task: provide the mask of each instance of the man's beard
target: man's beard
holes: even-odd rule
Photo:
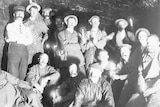
[[[58,28],[62,27],[62,25],[63,24],[59,23],[57,25]]]
[[[18,18],[24,19],[23,18],[22,16],[16,16],[16,20]]]

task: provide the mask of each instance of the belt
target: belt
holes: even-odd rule
[[[14,44],[23,45],[25,45],[17,42],[17,41],[15,42],[9,42],[9,44]]]

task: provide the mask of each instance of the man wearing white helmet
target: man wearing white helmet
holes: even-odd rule
[[[44,24],[43,18],[40,14],[39,12],[41,9],[41,8],[37,3],[33,2],[32,2],[26,7],[26,11],[30,14],[30,17],[26,20],[24,24],[25,24],[25,26],[29,27],[29,28],[31,31],[33,39],[33,43],[32,44],[28,46],[29,56],[28,61],[29,59],[28,64],[31,64],[32,63],[32,59],[34,55],[41,52],[42,54],[44,51],[43,45],[44,43],[48,38],[48,33],[47,35],[48,29],[48,28],[45,23]]]

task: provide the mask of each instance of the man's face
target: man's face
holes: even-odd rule
[[[147,48],[147,50],[151,53],[152,53],[156,52],[159,48],[159,42],[158,37],[150,36],[152,37],[148,37]]]
[[[131,53],[130,49],[126,47],[123,47],[123,49],[122,47],[120,51],[122,59],[125,59],[123,60],[128,61],[129,57],[130,57],[130,53]]]
[[[98,83],[98,82],[101,77],[102,72],[100,70],[93,68],[89,68],[89,77],[92,81],[94,83]]]
[[[49,58],[46,54],[42,54],[39,58],[39,64],[43,66],[47,65]]]
[[[141,31],[138,35],[138,39],[140,43],[142,46],[146,46],[147,44],[148,35],[147,34],[145,31]]]
[[[93,18],[91,22],[92,26],[98,27],[100,23],[100,20],[97,18]]]
[[[119,22],[118,23],[118,28],[121,29],[125,29],[126,27],[125,23],[121,21]]]
[[[62,19],[61,18],[57,18],[55,22],[55,23],[58,28],[61,27],[62,27],[63,23]]]
[[[76,77],[78,75],[78,71],[77,66],[76,64],[73,64],[69,66],[69,72],[71,77]]]
[[[50,17],[50,13],[47,11],[48,12],[44,11],[43,10],[42,15],[44,18],[49,17]]]
[[[32,17],[36,17],[37,13],[39,12],[37,8],[35,7],[31,7],[30,10],[30,16]]]
[[[24,16],[24,11],[16,11],[14,14],[15,20],[23,20]]]
[[[67,21],[67,26],[70,27],[75,27],[76,25],[76,20],[73,18],[69,18]]]
[[[109,57],[109,56],[107,52],[103,51],[101,51],[98,56],[98,59],[102,62],[104,63],[105,61],[107,64]]]

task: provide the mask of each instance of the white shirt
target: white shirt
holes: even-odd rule
[[[5,39],[6,39],[7,42],[17,42],[17,44],[21,44],[28,45],[32,44],[33,40],[33,38],[31,32],[28,27],[25,27],[24,24],[18,21],[17,21],[7,24],[6,29],[6,34],[7,34]]]

